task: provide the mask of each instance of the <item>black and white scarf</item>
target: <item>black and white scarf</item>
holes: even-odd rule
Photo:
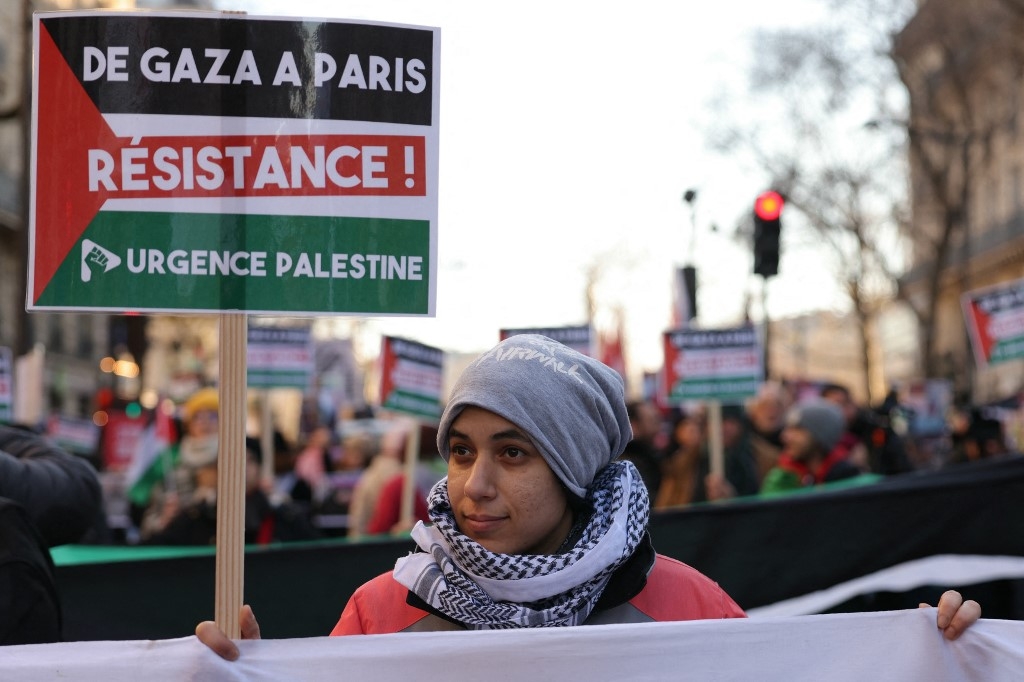
[[[420,550],[398,560],[393,577],[438,612],[472,629],[496,629],[579,625],[587,619],[614,571],[633,554],[647,530],[650,506],[647,490],[632,462],[615,461],[600,471],[586,493],[593,512],[574,545],[562,553],[546,555],[494,554],[461,533],[456,526],[448,495],[446,478],[436,483],[428,498],[431,526],[419,522],[411,533]]]

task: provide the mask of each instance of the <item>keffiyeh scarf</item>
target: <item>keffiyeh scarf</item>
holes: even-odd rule
[[[633,554],[647,529],[650,508],[647,490],[632,462],[615,461],[600,471],[587,491],[587,501],[594,510],[574,545],[563,553],[547,555],[516,555],[492,553],[461,533],[456,526],[447,491],[447,478],[440,480],[427,497],[432,525],[417,524],[411,535],[421,550],[398,560],[393,577],[439,613],[472,629],[496,629],[579,625],[586,620],[615,570]]]

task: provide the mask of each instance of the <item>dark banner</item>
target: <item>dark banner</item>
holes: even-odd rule
[[[715,579],[746,610],[798,597],[918,559],[948,554],[1024,557],[1024,457],[1007,460],[968,464],[938,472],[903,474],[869,485],[818,493],[729,504],[714,504],[653,515],[651,531],[657,551],[683,560]],[[912,608],[918,604],[888,595],[865,595],[849,608],[869,608],[873,600],[892,608]],[[1006,604],[987,604],[986,616],[998,608],[1024,609],[1024,601],[1013,608]],[[1007,618],[1024,618],[1024,610],[1018,610]]]
[[[41,19],[41,24],[96,107],[102,114],[149,114],[324,119],[431,125],[433,33],[426,29],[333,22],[271,20],[240,15],[170,16],[163,14],[134,13],[130,15],[72,15]]]
[[[654,514],[650,526],[655,546],[660,552],[690,564],[720,583],[745,610],[795,598],[908,562],[938,555],[970,555],[1024,557],[1024,457],[1009,460],[966,465],[937,473],[907,474],[867,486],[774,499],[701,506]],[[70,564],[58,558],[57,579],[63,601],[66,640],[152,639],[188,636],[199,621],[213,617],[215,557],[211,551],[203,556]],[[247,551],[244,600],[254,607],[265,638],[318,636],[329,634],[351,593],[364,581],[392,568],[396,559],[412,549],[411,540],[354,543],[338,542]],[[933,602],[942,588],[956,588],[982,602],[985,618],[1024,619],[1024,579],[991,581],[939,581],[929,589],[861,595],[829,611],[916,608],[919,597]]]

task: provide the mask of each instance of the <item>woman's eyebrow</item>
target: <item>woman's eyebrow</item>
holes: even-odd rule
[[[528,436],[527,436],[518,429],[513,428],[491,434],[491,440],[504,440],[509,439],[522,441],[527,443],[531,442]]]
[[[528,436],[516,428],[512,428],[491,434],[490,440],[495,441],[508,439],[521,441],[525,443],[532,443]],[[449,439],[456,438],[469,439],[468,435],[453,427],[449,429]]]

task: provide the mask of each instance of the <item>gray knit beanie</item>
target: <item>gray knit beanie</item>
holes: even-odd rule
[[[624,398],[623,380],[617,372],[606,365],[549,338],[534,334],[523,334],[510,337],[476,359],[465,370],[455,385],[440,421],[437,439],[438,450],[446,462],[449,458],[448,433],[453,422],[466,406],[475,406],[488,410],[513,423],[528,435],[555,474],[575,496],[583,498],[597,473],[622,453],[632,435]]]
[[[787,416],[787,426],[806,429],[818,444],[827,452],[831,451],[839,441],[845,429],[845,418],[840,408],[832,402],[822,399],[814,399],[809,401],[800,403],[791,408]]]

